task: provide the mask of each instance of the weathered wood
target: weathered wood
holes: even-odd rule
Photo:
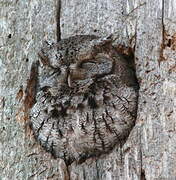
[[[175,19],[176,1],[165,1],[167,0],[160,1],[154,0],[156,1],[147,1],[145,8],[140,10],[138,16],[137,37],[135,55],[136,55],[137,73],[140,84],[140,92],[138,116],[138,120],[141,121],[142,126],[141,130],[142,164],[142,169],[144,170],[146,179],[163,178],[176,178],[175,164],[176,160],[175,152],[176,152],[174,143],[175,139],[175,134],[176,108],[175,104],[176,96],[175,98],[176,88],[176,76],[175,71],[176,59],[174,45],[175,44],[174,35],[176,33],[174,19]]]
[[[62,7],[60,15],[56,14],[59,9],[57,0],[47,1],[36,0],[26,1],[1,0],[0,5],[1,9],[0,14],[0,117],[0,179],[65,179],[80,180],[84,179],[88,180],[99,179],[103,180],[110,179],[114,180],[123,179],[145,179],[150,180],[156,178],[176,178],[176,150],[175,145],[176,139],[175,135],[176,119],[176,33],[176,0],[148,0],[144,1],[140,0],[90,0],[68,0],[61,0]],[[136,71],[140,86],[140,91],[137,122],[130,135],[126,143],[120,148],[116,148],[109,154],[97,159],[88,159],[84,164],[73,164],[67,168],[62,160],[54,159],[39,146],[28,131],[27,133],[25,127],[27,121],[22,121],[23,113],[17,114],[23,102],[27,80],[32,62],[38,59],[37,53],[44,39],[59,40],[60,33],[55,28],[59,25],[55,18],[60,16],[61,33],[62,38],[77,34],[93,34],[101,36],[106,36],[112,33],[116,32],[116,40],[115,44],[121,44],[130,45],[135,48],[135,57]]]
[[[5,0],[0,2],[0,63],[0,97],[1,101],[0,118],[0,179],[50,179],[67,179],[67,172],[64,171],[65,165],[62,161],[53,159],[49,154],[43,151],[26,130],[25,126],[27,122],[27,119],[22,119],[23,115],[20,109],[24,98],[25,91],[27,80],[29,77],[31,65],[33,61],[38,60],[37,53],[39,50],[44,39],[56,39],[56,28],[55,7],[56,1],[39,1],[41,0],[23,1]],[[21,114],[18,114],[20,110]]]

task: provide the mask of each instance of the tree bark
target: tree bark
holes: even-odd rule
[[[176,16],[176,0],[148,0],[144,1],[140,0],[81,0],[60,0],[37,0],[25,1],[1,0],[0,5],[1,9],[0,14],[0,121],[0,179],[48,179],[71,180],[109,180],[132,179],[137,180],[144,179],[151,180],[153,179],[176,178],[176,117],[176,30],[176,24],[175,20]],[[28,117],[24,115],[23,103],[25,98],[25,91],[30,73],[31,64],[38,59],[38,52],[42,45],[42,41],[47,40],[58,41],[62,38],[66,38],[78,34],[94,34],[100,36],[107,36],[113,33],[116,39],[115,45],[124,45],[134,48],[136,72],[140,87],[138,105],[138,114],[136,123],[125,144],[120,148],[116,148],[109,154],[96,158],[92,158],[81,164],[72,163],[68,168],[62,159],[54,159],[49,153],[45,152],[35,140],[28,128]]]

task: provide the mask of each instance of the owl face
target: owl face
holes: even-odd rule
[[[127,137],[133,126],[135,121],[137,108],[137,95],[135,75],[128,65],[128,62],[119,55],[113,47],[110,39],[105,39],[94,36],[83,35],[81,36],[76,36],[61,40],[58,44],[51,44],[45,43],[39,55],[42,64],[39,77],[39,87],[35,103],[30,112],[32,128],[36,138],[47,151],[51,152],[53,156],[64,159],[67,164],[77,161],[85,160],[90,157],[108,153],[116,146],[118,146],[119,142]]]
[[[39,52],[39,56],[43,65],[47,66],[56,70],[60,71],[60,76],[65,80],[61,82],[66,84],[70,87],[73,87],[75,83],[80,84],[88,81],[89,80],[93,80],[99,77],[102,77],[110,73],[113,69],[114,60],[111,57],[109,53],[111,48],[110,43],[110,39],[102,39],[95,36],[76,36],[69,39],[65,39],[58,44],[50,44],[45,41],[44,48]]]

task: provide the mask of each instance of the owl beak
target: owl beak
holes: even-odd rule
[[[69,87],[72,87],[71,78],[71,76],[69,74],[68,77],[67,82]]]

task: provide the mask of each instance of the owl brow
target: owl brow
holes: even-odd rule
[[[82,64],[87,63],[91,63],[96,64],[96,60],[95,59],[92,59],[84,61],[83,60]]]

